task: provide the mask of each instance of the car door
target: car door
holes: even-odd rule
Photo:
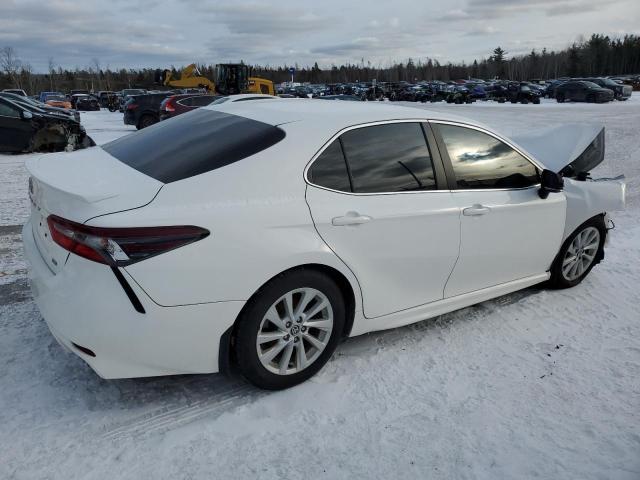
[[[17,106],[3,99],[0,99],[0,151],[11,152],[18,152],[27,148],[33,131],[32,125],[30,119],[23,119],[21,115],[21,109]]]
[[[561,245],[565,222],[566,200],[564,193],[552,193],[544,200],[538,194],[540,168],[521,152],[489,132],[475,127],[449,122],[432,122],[434,132],[452,190],[455,203],[461,210],[461,242],[459,258],[447,283],[443,296],[451,297],[547,272]]]
[[[377,317],[442,299],[444,286],[458,255],[460,222],[459,211],[446,184],[444,172],[437,151],[431,156],[426,139],[429,129],[418,122],[398,121],[354,127],[331,140],[307,168],[306,177],[308,184],[306,197],[317,231],[328,246],[354,273],[361,287],[365,317]]]

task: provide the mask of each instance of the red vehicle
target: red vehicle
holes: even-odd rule
[[[160,105],[160,113],[159,117],[161,121],[165,120],[189,111],[208,105],[221,96],[200,94],[178,94],[166,98]]]

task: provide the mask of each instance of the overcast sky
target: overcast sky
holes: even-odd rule
[[[387,65],[397,60],[433,58],[443,62],[484,58],[499,44],[511,55],[527,52],[534,48],[563,48],[580,36],[598,32],[614,35],[640,32],[640,0],[399,0],[389,1],[299,0],[288,2],[185,0],[0,0],[0,46],[13,46],[22,61],[30,63],[35,71],[46,71],[50,57],[62,67],[90,66],[96,57],[103,68],[180,66],[193,62],[211,64],[243,60],[248,63],[277,65],[297,63],[304,66],[316,61],[322,66],[351,62],[369,61],[374,65]]]

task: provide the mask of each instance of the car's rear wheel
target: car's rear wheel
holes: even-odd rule
[[[565,97],[564,94],[560,93],[558,93],[556,97],[557,102],[559,103],[563,103],[565,101]]]
[[[258,387],[273,390],[288,388],[306,380],[318,372],[328,360],[335,349],[342,334],[345,320],[345,307],[341,291],[331,278],[315,270],[300,269],[285,273],[266,284],[249,302],[238,320],[234,341],[235,358],[240,372],[252,383]]]
[[[564,243],[552,266],[550,284],[556,288],[568,288],[579,284],[602,258],[604,241],[606,236],[606,229],[603,222],[602,217],[596,217],[586,222],[576,229]]]
[[[157,123],[157,121],[153,116],[149,115],[143,115],[141,119],[139,121],[137,127],[138,130],[143,129],[148,127],[156,123]]]

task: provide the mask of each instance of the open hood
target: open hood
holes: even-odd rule
[[[534,133],[511,137],[514,142],[528,152],[546,168],[555,172],[562,172],[566,176],[571,177],[583,172],[589,172],[604,160],[605,143],[604,132],[604,127],[600,125],[585,125],[569,124],[561,126],[538,131]]]

